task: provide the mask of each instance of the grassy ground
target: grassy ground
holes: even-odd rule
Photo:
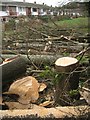
[[[88,18],[86,17],[79,17],[81,18],[77,18],[66,20],[58,21],[54,22],[62,29],[67,28],[71,29],[70,28],[76,29],[74,30],[82,33],[87,33],[88,31]],[[53,27],[55,25],[53,23],[49,23],[49,25]]]

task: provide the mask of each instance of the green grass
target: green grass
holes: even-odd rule
[[[70,28],[75,27],[83,27],[81,26],[86,27],[88,26],[88,19],[86,18],[76,18],[74,19],[61,21],[56,22],[58,25],[68,27],[72,27]]]
[[[60,29],[74,29],[75,34],[77,32],[81,34],[85,34],[89,31],[88,26],[88,17],[80,17],[78,18],[70,19],[66,19],[62,20],[54,21],[58,26]],[[12,35],[15,34],[13,29],[12,28],[14,27],[11,26],[10,30],[8,29],[7,28],[6,32],[8,35]],[[51,19],[48,24],[48,25],[54,29],[56,29],[56,27],[54,23],[52,21],[51,23]],[[25,26],[25,28],[23,27],[20,32],[20,34],[22,30],[26,31],[25,30],[27,31],[26,27],[27,28],[27,27],[26,23],[25,25],[22,26]],[[39,27],[41,30],[41,28],[40,24],[39,26],[36,27]],[[11,24],[12,23],[10,23],[9,28]]]
[[[66,29],[64,28],[68,29],[66,28],[72,29],[76,29],[76,31],[79,30],[79,32],[86,33],[88,32],[88,18],[86,17],[80,17],[78,18],[71,19],[67,20],[62,20],[54,22],[58,25],[60,29]],[[55,25],[54,24],[50,22],[49,25],[53,27],[55,27]]]

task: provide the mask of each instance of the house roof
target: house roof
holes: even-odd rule
[[[49,6],[41,4],[32,3],[24,2],[20,2],[8,0],[0,0],[2,4],[3,5],[14,6],[18,6],[22,7],[20,6],[26,7],[30,7],[39,8],[50,9],[54,9],[54,7]]]

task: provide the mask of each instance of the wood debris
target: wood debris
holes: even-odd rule
[[[35,103],[36,101],[39,97],[38,91],[39,85],[38,81],[33,77],[31,76],[27,76],[29,77],[25,77],[16,81],[12,83],[8,91],[8,94],[15,94],[19,95],[19,97],[18,101],[23,104],[29,104],[31,102]]]
[[[47,85],[44,83],[40,83],[39,90],[39,92],[42,92],[46,87],[47,89]]]
[[[45,107],[53,103],[53,101],[46,101],[40,104],[38,105],[44,107]]]
[[[83,87],[82,88],[81,86],[79,91],[81,95],[86,101],[90,106],[90,79],[85,82],[84,83]]]
[[[85,115],[90,111],[90,107],[87,105],[90,104],[90,95],[85,91],[89,90],[84,87],[79,95],[78,100],[76,96],[73,98],[68,94],[76,90],[78,90],[79,80],[86,80],[86,76],[88,75],[89,77],[89,72],[81,76],[78,75],[83,74],[83,71],[87,72],[88,67],[90,62],[90,59],[88,62],[87,67],[86,69],[84,65],[85,70],[79,71],[74,71],[79,65],[80,69],[83,65],[83,64],[78,65],[79,61],[76,57],[80,57],[84,52],[84,55],[89,56],[89,50],[90,52],[89,44],[88,42],[90,37],[88,36],[81,36],[82,34],[76,31],[76,32],[71,29],[63,29],[59,28],[55,22],[51,20],[55,26],[55,29],[51,26],[50,28],[46,22],[44,25],[42,19],[39,23],[39,18],[32,18],[32,20],[29,18],[28,22],[22,22],[22,20],[18,23],[17,30],[12,31],[5,31],[3,39],[2,53],[2,57],[6,58],[4,60],[0,60],[0,65],[1,67],[3,62],[3,85],[6,85],[2,88],[8,88],[1,94],[3,94],[3,100],[1,100],[1,106],[5,105],[7,106],[9,110],[5,111],[0,111],[0,114],[2,114],[2,117],[15,117],[20,116],[35,115],[46,118],[46,116],[50,116],[51,115],[56,118],[63,118],[68,116],[70,118],[74,116],[75,116],[75,118],[80,116],[81,115]],[[81,101],[80,100],[81,95],[87,102],[86,106],[81,106],[84,104],[80,104],[77,106],[75,106],[75,102]],[[26,61],[22,61],[22,58],[13,63],[12,62],[17,59],[17,54],[23,54],[19,57],[23,56],[24,57]],[[19,77],[15,78],[14,79],[14,75],[16,77],[19,72],[20,72]],[[9,73],[10,72],[9,76],[5,73]],[[12,83],[9,84],[10,79]],[[65,106],[67,107],[58,107],[60,106]],[[65,105],[71,105],[68,107]],[[20,74],[23,73],[23,76]],[[4,66],[7,65],[7,67]],[[13,59],[11,58],[14,57]],[[8,87],[7,86],[8,83]]]
[[[1,116],[0,117],[1,118],[8,118],[6,117],[10,118],[14,118],[15,117],[20,118],[22,115],[22,118],[25,118],[23,119],[30,117],[28,118],[32,118],[32,116],[31,117],[29,116],[32,115],[35,117],[33,118],[39,118],[37,117],[44,118],[52,118],[56,119],[54,118],[60,118],[58,119],[63,118],[61,119],[66,118],[72,118],[81,117],[82,119],[83,115],[88,115],[88,114],[90,111],[90,107],[88,106],[71,106],[63,107],[49,108],[45,108],[40,106],[34,105],[33,104],[32,109],[26,110],[28,109],[24,110],[14,110],[0,111]]]
[[[35,78],[31,76],[29,76],[19,79],[12,83],[8,91],[9,92],[5,92],[2,94],[7,95],[11,95],[16,94],[14,95],[19,95],[18,101],[16,102],[19,102],[18,105],[19,103],[22,104],[26,104],[26,105],[30,103],[35,103],[39,97],[39,92],[41,92],[47,87],[46,84],[42,83],[38,83],[38,82]],[[8,105],[11,105],[11,103],[9,104],[8,102]],[[12,104],[14,104],[13,102]],[[14,103],[16,104],[18,103]]]

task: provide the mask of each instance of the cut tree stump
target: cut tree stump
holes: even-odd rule
[[[63,57],[58,59],[57,59],[55,63],[56,70],[60,72],[69,72],[73,70],[78,64],[78,60],[76,58],[68,57]]]
[[[58,78],[58,81],[56,85],[55,99],[56,103],[60,103],[58,104],[65,106],[65,105],[69,105],[71,104],[71,100],[69,94],[70,91],[72,90],[76,90],[78,88],[79,82],[79,73],[72,70],[76,69],[76,68],[78,64],[78,60],[76,58],[68,57],[63,57],[58,59],[57,59],[55,63],[56,70],[59,74],[60,72],[60,78]]]

